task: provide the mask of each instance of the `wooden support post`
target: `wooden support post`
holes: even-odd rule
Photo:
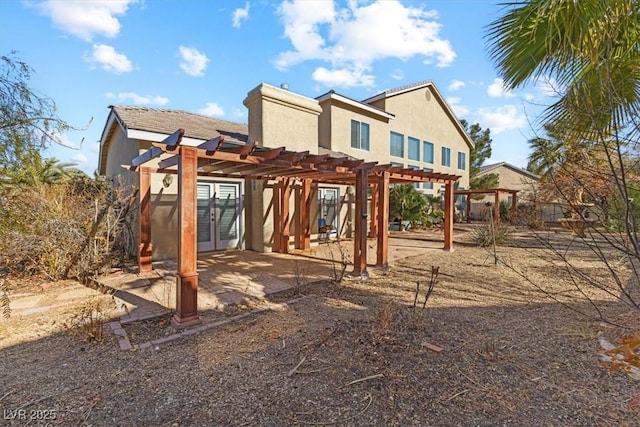
[[[151,170],[147,167],[141,167],[139,173],[139,225],[138,242],[139,249],[138,256],[139,274],[152,271],[152,254],[151,231]]]
[[[384,271],[389,270],[388,261],[388,239],[389,217],[389,189],[390,183],[389,176],[390,176],[389,172],[383,172],[378,179],[377,191],[378,197],[378,205],[377,220],[378,224],[377,229],[377,254],[376,267],[380,268]]]
[[[303,179],[300,194],[300,202],[299,206],[300,212],[300,226],[296,234],[296,249],[306,250],[310,249],[310,219],[311,201],[310,197],[311,193],[311,186],[312,180],[308,179]]]
[[[368,171],[364,169],[359,169],[356,171],[355,190],[355,231],[354,254],[354,266],[353,275],[362,278],[368,278],[368,273],[366,269],[367,263],[367,183]]]
[[[279,252],[284,253],[288,253],[289,249],[290,229],[290,196],[291,192],[290,179],[285,177],[280,184],[280,196],[279,200],[280,204],[280,239]]]
[[[511,205],[510,217],[513,221],[516,217],[517,219],[517,194],[516,192],[512,192],[511,194],[512,198]]]
[[[499,224],[500,220],[500,191],[496,190],[495,192],[494,205],[494,222]]]
[[[468,194],[466,196],[466,220],[468,224],[470,222],[471,206],[471,196],[472,195]]]
[[[369,237],[372,238],[376,237],[378,233],[378,209],[379,201],[378,182],[376,182],[371,185],[371,199],[370,210],[371,214],[369,232]]]
[[[448,181],[445,185],[445,190],[444,225],[444,250],[453,251],[453,234],[454,200],[454,181]]]
[[[174,326],[180,328],[191,325],[199,320],[197,309],[198,274],[197,269],[197,221],[197,174],[198,156],[196,147],[181,146],[178,167],[178,264],[176,298],[176,312],[173,319]]]

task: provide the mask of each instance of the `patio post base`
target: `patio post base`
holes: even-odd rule
[[[171,323],[174,330],[180,330],[197,325],[202,323],[200,317],[197,315],[198,314],[186,317],[180,317],[176,312],[172,318]]]

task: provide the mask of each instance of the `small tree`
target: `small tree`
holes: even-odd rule
[[[9,56],[0,56],[0,175],[4,175],[6,171],[19,167],[23,160],[34,153],[38,153],[51,143],[61,144],[60,134],[73,128],[57,115],[55,103],[49,98],[37,92],[29,86],[29,81],[33,72],[32,68],[17,58],[13,51]]]
[[[397,185],[391,188],[389,196],[389,202],[390,206],[389,213],[392,220],[398,219],[401,231],[403,221],[408,221],[414,224],[423,224],[427,208],[427,201],[419,191],[411,184]]]

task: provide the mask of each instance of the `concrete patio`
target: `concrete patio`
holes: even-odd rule
[[[346,275],[353,269],[353,242],[348,239],[340,242],[323,242],[306,251],[294,251],[288,254],[233,250],[198,254],[198,308],[199,312],[220,309],[228,305],[241,304],[251,300],[260,299],[272,294],[314,281],[331,280],[334,276],[334,270],[341,272],[343,260],[346,264]],[[153,317],[175,310],[176,298],[176,276],[177,266],[175,260],[153,262],[153,272],[141,275],[130,273],[120,273],[99,279],[100,286],[110,289],[119,307],[124,313],[120,320],[124,323]],[[399,259],[420,254],[430,250],[442,250],[442,232],[436,230],[432,232],[421,232],[419,240],[409,233],[391,233],[389,240],[389,261],[391,266]],[[367,263],[369,271],[375,272],[376,239],[368,239]]]

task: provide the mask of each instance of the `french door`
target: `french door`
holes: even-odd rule
[[[205,251],[220,250],[238,247],[240,242],[240,222],[241,204],[240,185],[236,183],[204,183],[200,182],[197,186],[197,237],[198,251]]]

